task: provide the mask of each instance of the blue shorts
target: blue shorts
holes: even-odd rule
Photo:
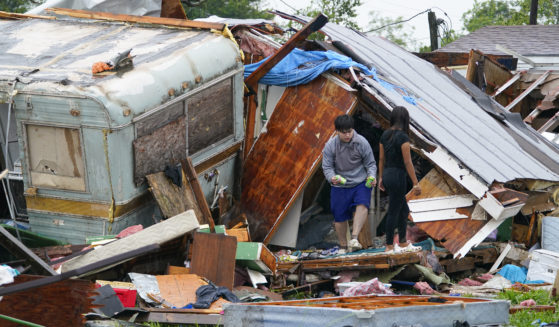
[[[352,218],[356,205],[364,205],[368,208],[370,205],[370,201],[372,188],[366,188],[365,181],[351,188],[336,187],[332,186],[330,195],[331,199],[331,210],[334,216],[335,222],[343,222]]]

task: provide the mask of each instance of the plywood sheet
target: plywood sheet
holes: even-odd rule
[[[194,210],[195,215],[200,223],[204,223],[203,216],[195,200],[193,192],[185,178],[182,179],[182,186],[180,187],[174,184],[163,172],[147,175],[146,177],[150,186],[150,190],[159,206],[164,217],[167,218],[172,217],[190,209]]]
[[[195,274],[179,274],[177,275],[160,275],[156,276],[160,292],[160,296],[177,308],[181,308],[190,303],[196,303],[196,290],[200,287],[209,284]],[[210,305],[209,309],[221,309],[224,303],[230,302],[221,298]]]
[[[277,227],[314,172],[320,165],[323,147],[335,132],[333,123],[337,115],[351,113],[356,103],[356,95],[332,80],[321,76],[308,84],[287,88],[269,120],[265,130],[259,136],[246,160],[241,183],[242,187],[241,204],[242,212],[246,214],[249,224],[252,240],[268,242],[274,234]]]
[[[186,157],[186,121],[184,115],[182,117],[152,132],[152,133],[138,138],[133,141],[134,159],[134,182],[138,185],[144,182],[144,177],[149,174],[159,172],[164,170],[166,165],[170,165],[178,162]]]
[[[416,223],[416,225],[434,239],[441,241],[441,244],[453,254],[458,252],[466,242],[476,234],[486,223],[487,221],[467,219],[461,219],[438,221]],[[420,182],[422,192],[419,196],[415,196],[410,193],[407,197],[408,200],[446,196],[468,194],[469,192],[447,175],[433,168]],[[471,217],[473,207],[459,208],[456,211],[461,214]]]
[[[229,236],[222,234],[204,233],[196,232],[194,236],[191,265],[191,273],[207,278],[217,285],[226,287],[230,290],[233,288],[236,250],[237,246],[237,238],[234,236]]]

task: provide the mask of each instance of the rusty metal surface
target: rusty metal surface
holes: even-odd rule
[[[255,143],[247,158],[244,169],[242,183],[241,207],[249,222],[251,236],[254,241],[269,240],[291,205],[315,170],[319,166],[323,147],[334,132],[333,120],[339,115],[350,112],[354,108],[356,101],[355,95],[332,81],[322,76],[308,84],[287,88],[263,132]]]

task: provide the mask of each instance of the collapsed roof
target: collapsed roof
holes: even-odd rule
[[[534,130],[523,123],[517,114],[510,114],[500,105],[482,92],[477,92],[473,85],[460,77],[443,71],[385,39],[368,35],[328,22],[321,30],[339,50],[377,73],[354,79],[353,87],[342,92],[356,94],[386,121],[393,106],[405,106],[410,113],[412,139],[418,153],[428,159],[479,200],[487,197],[494,184],[518,181],[559,181],[559,150]],[[320,152],[328,138],[323,139],[323,135],[332,135],[334,127],[316,123],[325,118],[316,111],[316,104],[289,100],[297,93],[305,92],[300,85],[298,90],[285,92],[276,109],[295,105],[300,117],[293,117],[294,113],[274,114],[247,158],[243,187],[242,207],[249,220],[254,238],[268,243],[281,222],[295,202],[319,164]],[[449,249],[457,256],[463,256],[504,221],[502,216],[487,221],[468,219],[473,224],[466,226],[459,225],[465,220],[457,219],[445,221],[443,230],[452,230],[451,235],[461,236]],[[307,24],[310,18],[275,12],[279,16]],[[305,158],[293,158],[292,149],[299,152],[303,143],[306,148]],[[469,235],[454,233],[464,228],[470,228]],[[351,106],[337,108],[347,112],[353,112]],[[282,136],[280,144],[271,134]],[[283,161],[281,168],[271,161]],[[325,104],[320,104],[318,108],[330,108]],[[471,218],[473,207],[465,217]],[[277,185],[277,180],[286,180],[281,185]],[[307,135],[317,135],[314,139]],[[317,87],[310,84],[309,89]]]

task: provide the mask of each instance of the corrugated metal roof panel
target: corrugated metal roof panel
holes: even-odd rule
[[[417,105],[409,104],[397,89],[389,89],[370,78],[366,80],[393,104],[405,106],[408,110],[413,124],[446,149],[488,184],[494,181],[505,182],[517,179],[535,179],[559,181],[559,171],[551,168],[559,163],[559,151],[534,131],[530,132],[522,131],[508,121],[499,122],[489,114],[453,81],[450,76],[430,63],[419,58],[393,43],[380,37],[368,36],[344,27],[329,23],[321,30],[333,39],[345,42],[358,55],[377,69],[380,78],[404,89],[417,100]],[[536,157],[526,146],[521,146],[520,142],[526,142],[537,151],[540,157]],[[543,154],[551,164],[547,166],[542,159]],[[307,21],[306,17],[296,16],[296,20]]]

